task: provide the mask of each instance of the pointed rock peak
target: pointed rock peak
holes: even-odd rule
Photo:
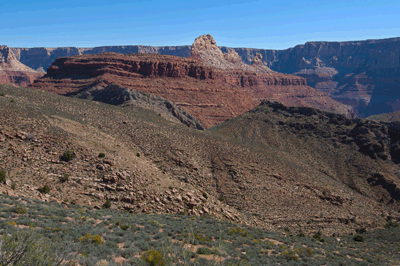
[[[192,49],[199,50],[199,51],[204,50],[209,50],[213,49],[218,48],[217,44],[212,35],[208,34],[204,34],[204,35],[197,37],[194,42],[192,46]]]
[[[216,43],[212,35],[208,34],[206,34],[196,38],[193,44],[191,49],[192,55],[198,55],[207,52],[207,53],[211,53],[215,55],[223,56],[222,52]]]
[[[256,53],[256,54],[253,59],[251,64],[254,65],[262,65],[262,61],[263,57],[262,57],[261,53]]]

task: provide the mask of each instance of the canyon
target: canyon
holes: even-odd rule
[[[0,84],[4,84],[8,83],[13,84],[20,86],[26,86],[32,83],[36,79],[44,75],[44,71],[42,72],[36,71],[28,67],[17,60],[14,54],[9,47],[5,46],[0,46]]]
[[[283,50],[220,47],[221,52],[228,60],[235,61],[239,59],[248,65],[252,64],[253,60],[261,58],[261,64],[273,71],[301,76],[307,79],[307,85],[326,93],[334,100],[353,107],[353,111],[360,117],[366,117],[370,115],[390,112],[399,110],[400,106],[397,102],[400,96],[397,92],[399,88],[400,61],[399,60],[400,38],[391,38],[388,39],[340,42],[310,42]],[[169,55],[184,57],[190,57],[192,46],[165,46],[157,47],[137,45],[129,46],[107,46],[92,48],[63,47],[59,48],[10,48],[20,62],[34,69],[42,68],[46,70],[58,57],[67,57],[86,54],[96,54],[104,52],[110,52],[127,54],[132,53],[145,53]]]
[[[134,54],[106,53],[58,58],[47,70],[47,74],[33,83],[31,87],[68,96],[80,97],[92,88],[104,88],[112,84],[133,90],[153,94],[174,102],[190,114],[198,119],[205,128],[209,128],[241,114],[251,109],[265,100],[274,100],[289,106],[304,106],[318,108],[322,110],[343,114],[349,117],[355,116],[350,107],[334,101],[324,93],[307,86],[304,78],[275,72],[266,67],[259,66],[257,61],[254,65],[247,65],[240,61],[234,63],[225,57],[211,36],[205,35],[195,41],[195,48],[198,41],[203,43],[203,48],[192,50],[189,58],[155,54]]]

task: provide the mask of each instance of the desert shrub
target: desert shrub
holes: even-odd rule
[[[100,235],[95,235],[93,236],[89,233],[86,234],[86,235],[79,238],[80,241],[85,244],[92,243],[97,243],[98,245],[102,245],[102,240]]]
[[[105,157],[105,153],[99,153],[98,157],[100,158],[104,158]]]
[[[229,231],[229,235],[238,235],[242,237],[244,237],[251,236],[251,235],[247,230],[239,228],[235,228],[237,229],[232,229]]]
[[[210,248],[204,247],[200,247],[199,249],[198,247],[197,253],[200,254],[206,255],[210,255],[212,254],[212,250],[208,249]]]
[[[1,170],[0,171],[0,183],[4,183],[5,185],[6,181],[6,175],[5,171]]]
[[[43,194],[48,194],[50,191],[50,187],[47,185],[43,186],[43,187],[38,189],[39,192]]]
[[[165,261],[161,253],[156,250],[149,250],[142,255],[142,259],[148,263],[152,266],[162,266],[166,265]]]
[[[61,160],[67,162],[71,161],[75,156],[75,153],[74,152],[70,150],[66,150],[61,157]]]
[[[361,234],[366,233],[367,232],[366,228],[358,228],[360,229],[356,229],[356,233]]]
[[[16,189],[16,184],[13,182],[11,185],[11,189],[14,190]]]
[[[66,173],[63,174],[63,175],[59,177],[59,181],[62,183],[67,182],[69,178],[69,175]]]
[[[37,234],[30,230],[26,231],[19,230],[9,235],[6,234],[0,238],[0,265],[14,265],[18,266],[23,265],[37,266],[42,265],[59,265],[64,261],[65,263],[68,254],[66,250],[64,253],[58,252],[61,248],[52,243],[47,239]]]
[[[326,239],[322,238],[322,234],[319,230],[319,232],[315,233],[313,237],[314,239],[321,242],[325,242],[325,240]]]
[[[14,210],[15,213],[20,214],[26,214],[27,211],[26,210],[23,206],[19,204]]]
[[[103,207],[108,209],[109,208],[111,207],[111,203],[110,200],[106,200],[106,201],[103,205]]]
[[[2,97],[5,96],[5,93],[0,93],[1,98]]]
[[[13,103],[17,102],[13,99],[9,102]]]
[[[297,261],[301,258],[310,257],[314,254],[310,248],[296,248],[298,249],[290,250],[284,250],[282,253],[283,258],[288,261]]]
[[[361,235],[358,234],[354,236],[353,240],[359,242],[364,242],[364,237]]]

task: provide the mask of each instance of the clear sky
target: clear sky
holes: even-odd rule
[[[219,46],[273,49],[284,49],[310,41],[344,41],[400,37],[400,0],[346,0],[318,0],[303,1],[297,0],[251,1],[208,1],[164,1],[78,0],[14,0],[10,1],[0,0],[0,44],[12,47],[90,47],[110,45],[145,45],[160,46],[192,44],[195,38],[204,34],[212,34]]]

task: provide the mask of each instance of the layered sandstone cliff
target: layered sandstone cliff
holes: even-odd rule
[[[391,82],[399,76],[400,62],[399,56],[400,46],[400,38],[392,38],[390,39],[342,42],[310,42],[284,50],[271,50],[247,48],[235,48],[219,47],[221,52],[215,52],[217,58],[206,58],[205,63],[210,62],[216,67],[241,68],[251,66],[261,68],[256,72],[270,72],[266,69],[271,69],[278,72],[298,75],[307,79],[308,85],[324,92],[337,101],[353,106],[354,111],[361,117],[384,112],[399,110],[398,106],[391,101],[400,99],[399,91],[399,82]],[[93,54],[107,52],[114,52],[126,54],[131,53],[153,53],[185,57],[191,56],[192,46],[166,46],[162,47],[142,46],[103,46],[105,47],[87,48],[11,48],[19,61],[34,69],[42,67],[45,71],[56,58],[85,54]],[[352,82],[357,76],[365,71],[370,80],[364,87],[356,85]],[[212,42],[211,38],[203,48],[210,47]],[[231,67],[240,63],[241,67]],[[227,65],[226,61],[232,63]],[[391,98],[386,97],[387,93]],[[246,71],[256,71],[250,69]]]
[[[400,106],[394,103],[400,98],[400,84],[398,80],[400,72],[400,38],[391,38],[391,39],[339,42],[311,42],[281,51],[245,48],[234,48],[245,63],[250,64],[258,52],[263,56],[263,63],[275,71],[298,75],[307,79],[308,85],[321,90],[337,101],[351,105],[356,113],[363,118],[370,115],[399,110]],[[222,48],[223,53],[232,48]]]
[[[30,68],[18,61],[13,53],[8,46],[0,46],[0,84],[11,84],[21,86],[26,86],[32,83],[36,79],[44,75],[40,73]]]

